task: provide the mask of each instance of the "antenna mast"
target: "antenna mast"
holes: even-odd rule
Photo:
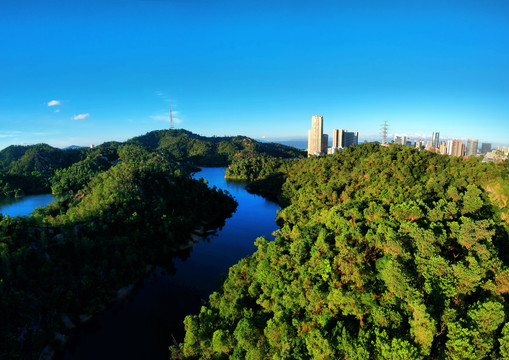
[[[169,101],[169,107],[170,111],[169,115],[170,123],[170,129],[173,129],[174,128],[174,124],[172,116],[171,103],[171,101]]]
[[[388,126],[387,121],[384,121],[381,127],[382,143],[382,145],[386,145],[387,143],[387,136]]]

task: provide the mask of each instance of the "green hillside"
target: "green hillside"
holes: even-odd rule
[[[306,156],[303,151],[276,143],[263,143],[244,136],[228,137],[204,137],[185,130],[184,129],[153,131],[141,136],[133,138],[123,143],[113,141],[104,143],[92,149],[88,148],[65,150],[54,148],[46,144],[40,144],[28,146],[10,146],[0,151],[0,198],[53,191],[59,193],[78,190],[77,185],[82,186],[84,181],[97,173],[97,169],[103,170],[119,159],[119,151],[133,145],[140,147],[149,153],[156,153],[183,164],[202,166],[228,166],[235,158],[262,156],[266,156],[274,158],[294,158]],[[69,184],[68,179],[70,174],[76,180],[80,177],[84,180],[77,184]]]
[[[82,156],[81,152],[77,150],[69,150],[65,151],[60,149],[54,148],[46,144],[39,144],[28,146],[11,146],[0,151],[0,198],[5,197],[19,196],[20,195],[46,192],[50,192],[50,179],[56,170],[66,168],[75,162],[80,160]]]
[[[279,158],[292,158],[305,156],[304,152],[295,148],[275,143],[263,143],[244,136],[226,137],[204,137],[182,129],[177,130],[166,130],[154,131],[142,136],[136,137],[127,141],[126,143],[140,145],[150,151],[162,151],[167,152],[180,161],[189,161],[197,165],[212,166],[227,166],[235,157],[264,155]]]
[[[280,195],[290,204],[278,214],[279,229],[275,242],[260,238],[255,242],[259,250],[232,267],[221,289],[213,293],[198,315],[190,315],[185,319],[186,337],[180,347],[172,347],[173,359],[480,359],[509,359],[509,226],[503,219],[509,192],[509,163],[487,164],[473,158],[467,160],[399,146],[382,147],[375,144],[366,144],[344,150],[333,156],[309,158],[294,162],[286,173]]]
[[[75,163],[61,178],[67,181],[60,184],[77,190],[44,208],[39,208],[29,217],[0,216],[0,308],[2,312],[0,319],[0,359],[37,359],[47,344],[56,349],[62,346],[59,334],[68,332],[70,324],[79,324],[83,315],[90,315],[102,310],[107,303],[115,299],[120,289],[144,278],[149,267],[160,266],[172,272],[176,251],[192,247],[191,236],[224,225],[224,219],[231,216],[237,205],[234,199],[222,190],[209,188],[204,182],[192,179],[180,165],[171,160],[133,145],[123,145],[119,150],[119,160],[114,164],[105,163],[101,156]]]

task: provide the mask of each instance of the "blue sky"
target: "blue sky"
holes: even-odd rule
[[[381,122],[388,121],[391,134],[409,134],[414,140],[439,130],[442,138],[472,138],[495,144],[509,144],[509,1],[347,1],[181,0],[27,1],[3,0],[0,6],[0,145],[46,143],[55,146],[99,144],[111,140],[121,141],[154,130],[168,128],[168,99],[172,102],[177,128],[184,128],[202,135],[241,135],[272,140],[306,138],[312,115],[324,115],[324,130],[330,134],[335,127],[359,132],[360,140],[378,138]]]

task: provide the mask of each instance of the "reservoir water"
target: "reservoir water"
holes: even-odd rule
[[[66,350],[60,357],[67,360],[74,359],[155,359],[168,360],[169,355],[168,347],[174,339],[179,342],[183,341],[184,331],[183,320],[187,314],[197,314],[209,295],[218,288],[220,282],[227,274],[229,267],[238,262],[242,258],[253,253],[256,249],[254,242],[257,237],[262,236],[272,239],[272,233],[278,228],[274,220],[279,206],[259,196],[247,193],[243,183],[224,180],[224,168],[204,168],[194,177],[207,179],[210,185],[229,191],[239,203],[236,213],[226,221],[224,227],[209,239],[196,243],[185,260],[177,258],[174,263],[175,274],[167,274],[162,269],[158,269],[145,279],[139,288],[125,300],[115,304],[104,312],[96,316],[77,331]]]
[[[44,206],[52,201],[57,198],[50,194],[42,194],[38,195],[31,195],[19,198],[0,199],[0,213],[4,215],[15,216],[21,216],[30,214],[35,208],[40,206]]]

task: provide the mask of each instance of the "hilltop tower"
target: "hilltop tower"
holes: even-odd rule
[[[172,116],[171,101],[169,101],[169,115],[170,125],[170,129],[174,129],[174,124]]]

